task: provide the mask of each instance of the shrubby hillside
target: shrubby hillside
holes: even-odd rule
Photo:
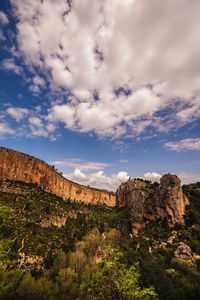
[[[80,202],[65,201],[58,196],[44,192],[36,185],[13,181],[0,182],[0,279],[0,299],[113,299],[200,299],[200,183],[183,186],[183,190],[190,200],[190,205],[186,208],[185,225],[177,225],[173,228],[169,228],[166,220],[151,222],[136,235],[132,234],[127,208],[109,208],[105,206],[86,205]]]

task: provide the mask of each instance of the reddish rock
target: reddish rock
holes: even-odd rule
[[[50,166],[43,161],[36,158],[23,153],[0,147],[0,180],[11,180],[22,181],[27,183],[31,183],[38,184],[44,191],[52,193],[57,195],[65,199],[71,198],[69,199],[76,201],[81,201],[87,204],[105,204],[108,206],[112,207],[116,206],[116,197],[114,193],[87,187],[80,185],[69,180],[63,177]]]
[[[135,179],[129,180],[121,185],[118,189],[116,193],[117,204],[119,207],[126,206],[129,208],[129,216],[132,226],[133,233],[137,233],[140,228],[144,227],[146,223],[152,220],[162,219],[166,219],[169,225],[170,226],[174,226],[175,223],[183,223],[184,221],[185,205],[189,204],[187,197],[183,194],[181,186],[181,181],[176,175],[166,174],[161,179],[160,184],[151,184],[150,182],[139,179]]]

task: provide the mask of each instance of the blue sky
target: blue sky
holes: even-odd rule
[[[0,2],[0,145],[6,147],[33,155],[53,165],[68,178],[87,185],[115,190],[119,184],[131,177],[143,177],[158,182],[161,175],[170,172],[178,175],[184,183],[200,181],[200,124],[200,21],[199,17],[200,5],[199,0],[168,0],[164,2],[159,0],[93,0],[51,1],[12,0]]]

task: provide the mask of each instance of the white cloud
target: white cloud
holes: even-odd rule
[[[8,58],[10,59],[4,59],[1,63],[2,66],[5,70],[14,72],[15,73],[18,75],[22,75],[23,73],[23,68],[20,66],[18,66],[13,58]]]
[[[127,172],[122,171],[116,174],[112,174],[111,176],[106,176],[103,171],[99,171],[95,173],[91,173],[87,174],[83,173],[80,169],[76,169],[75,168],[74,173],[68,174],[63,174],[66,178],[79,183],[87,186],[87,185],[101,189],[104,189],[115,192],[121,183],[127,181],[129,177],[127,173]]]
[[[161,174],[154,172],[149,172],[145,173],[143,177],[144,177],[145,180],[149,180],[153,182],[160,182],[160,178],[163,176]]]
[[[167,148],[169,150],[177,151],[192,150],[200,150],[200,138],[187,138],[189,139],[184,139],[179,141],[173,142],[168,142],[165,144],[165,148]]]
[[[17,39],[20,52],[30,70],[35,68],[48,75],[49,86],[53,89],[61,88],[73,94],[73,99],[59,105],[54,105],[49,112],[48,118],[50,122],[63,122],[67,128],[83,132],[94,132],[99,135],[119,137],[127,133],[137,136],[153,125],[159,131],[167,131],[199,118],[200,102],[200,68],[199,61],[200,45],[199,41],[200,23],[199,13],[200,5],[199,0],[168,0],[164,1],[156,0],[140,0],[130,1],[112,0],[108,1],[98,0],[73,0],[70,9],[68,1],[63,0],[51,1],[11,0],[18,21],[17,26]],[[172,106],[175,101],[180,101],[176,111],[168,112],[169,118],[159,118],[155,113]],[[38,93],[41,88],[45,86],[44,80],[36,76],[33,81],[32,91]],[[98,94],[98,99],[94,100],[94,93]],[[10,63],[10,69],[14,70],[14,66]]]
[[[142,88],[129,96],[119,96],[117,99],[116,96],[109,100],[96,101],[92,99],[88,103],[87,101],[74,104],[73,100],[68,104],[54,105],[49,111],[47,119],[52,122],[63,122],[67,128],[84,132],[94,131],[98,135],[119,137],[127,132],[127,126],[131,128],[131,131],[137,134],[143,131],[145,127],[152,125],[152,120],[144,120],[137,122],[132,122],[132,120],[142,117],[144,113],[147,118],[153,114],[153,113],[160,104],[159,100],[151,91],[146,88]]]
[[[178,176],[181,180],[182,184],[186,184],[200,182],[200,174],[195,174],[187,172],[180,172],[178,175]]]
[[[87,161],[80,159],[67,159],[69,160],[55,161],[54,161],[50,163],[56,166],[65,167],[67,167],[66,166],[75,168],[79,170],[101,170],[107,167],[112,165],[108,163],[92,162]]]
[[[40,118],[36,117],[30,117],[29,120],[30,123],[38,127],[43,127],[43,124]]]
[[[29,110],[24,108],[12,107],[11,107],[7,109],[7,113],[18,122],[29,114]]]
[[[1,29],[0,31],[0,40],[5,41],[3,40],[7,40],[6,39]]]
[[[0,138],[2,138],[7,134],[11,135],[15,134],[15,131],[9,127],[9,125],[5,123],[1,122],[0,125]]]
[[[31,84],[29,87],[29,90],[35,94],[39,94],[40,93],[40,89],[38,85]]]
[[[9,23],[8,18],[6,14],[4,12],[0,11],[0,23],[4,25],[7,25]]]
[[[46,128],[35,127],[37,126],[30,125],[31,133],[33,136],[39,136],[48,137],[48,132],[44,129]]]
[[[39,136],[48,137],[48,131],[45,127],[45,125],[41,119],[37,117],[30,117],[29,119],[31,134],[34,136]]]
[[[64,174],[64,177],[71,180],[76,182],[87,186],[88,185],[92,187],[96,187],[96,188],[109,190],[115,192],[120,185],[121,183],[126,182],[129,178],[129,176],[127,172],[123,171],[116,173],[118,174],[113,174],[110,176],[105,175],[104,171],[101,170],[97,172],[93,173],[87,173],[87,174],[82,171],[84,169],[80,169],[75,167],[75,168],[74,172],[69,174]],[[181,179],[182,184],[186,184],[193,183],[200,181],[200,174],[196,174],[185,172],[180,172],[180,173],[176,175]],[[153,182],[157,182],[160,183],[160,179],[162,176],[161,174],[154,172],[146,172],[143,177],[145,180],[149,180]]]
[[[37,76],[34,76],[32,80],[32,84],[29,86],[29,90],[35,94],[39,94],[41,92],[41,88],[45,88],[46,84],[45,80],[41,77],[39,75],[35,75]]]
[[[53,124],[49,123],[49,125],[48,123],[46,127],[48,131],[49,132],[54,132],[56,130],[56,126]]]
[[[181,183],[184,184],[195,183],[199,181],[200,181],[200,174],[195,174],[187,172],[178,172],[180,173],[176,174],[181,180]],[[153,182],[157,182],[160,183],[160,179],[162,176],[161,174],[154,172],[148,172],[144,174],[143,178],[147,180],[149,180]]]
[[[69,128],[73,128],[74,124],[74,116],[75,112],[74,108],[68,105],[55,105],[49,112],[48,117],[47,115],[47,120],[53,122],[57,122],[59,121],[65,123],[66,127]]]
[[[45,80],[41,77],[37,75],[38,76],[36,76],[33,78],[33,82],[35,85],[44,87],[46,85]]]

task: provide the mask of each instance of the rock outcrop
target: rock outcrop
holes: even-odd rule
[[[181,242],[179,246],[174,253],[174,255],[175,257],[180,259],[187,260],[187,261],[192,259],[191,248],[187,245],[182,242]]]
[[[81,201],[87,204],[104,204],[108,206],[112,207],[116,206],[116,197],[114,193],[96,189],[84,186],[73,182],[65,178],[57,172],[50,166],[41,160],[23,153],[11,150],[6,148],[0,147],[0,180],[4,181],[9,180],[22,181],[26,183],[32,183],[36,184],[41,187],[44,191],[52,193],[57,195],[65,199],[71,198],[69,199],[76,201]]]
[[[129,180],[121,185],[118,189],[116,194],[117,204],[119,207],[126,206],[129,208],[129,215],[132,226],[133,233],[137,233],[140,228],[144,227],[146,223],[152,220],[162,219],[166,219],[169,225],[170,226],[174,226],[175,223],[183,223],[184,221],[185,205],[189,204],[187,197],[183,194],[181,186],[181,181],[176,175],[166,174],[161,179],[160,184],[156,183],[152,184],[148,181],[145,181],[141,179],[135,179]]]

